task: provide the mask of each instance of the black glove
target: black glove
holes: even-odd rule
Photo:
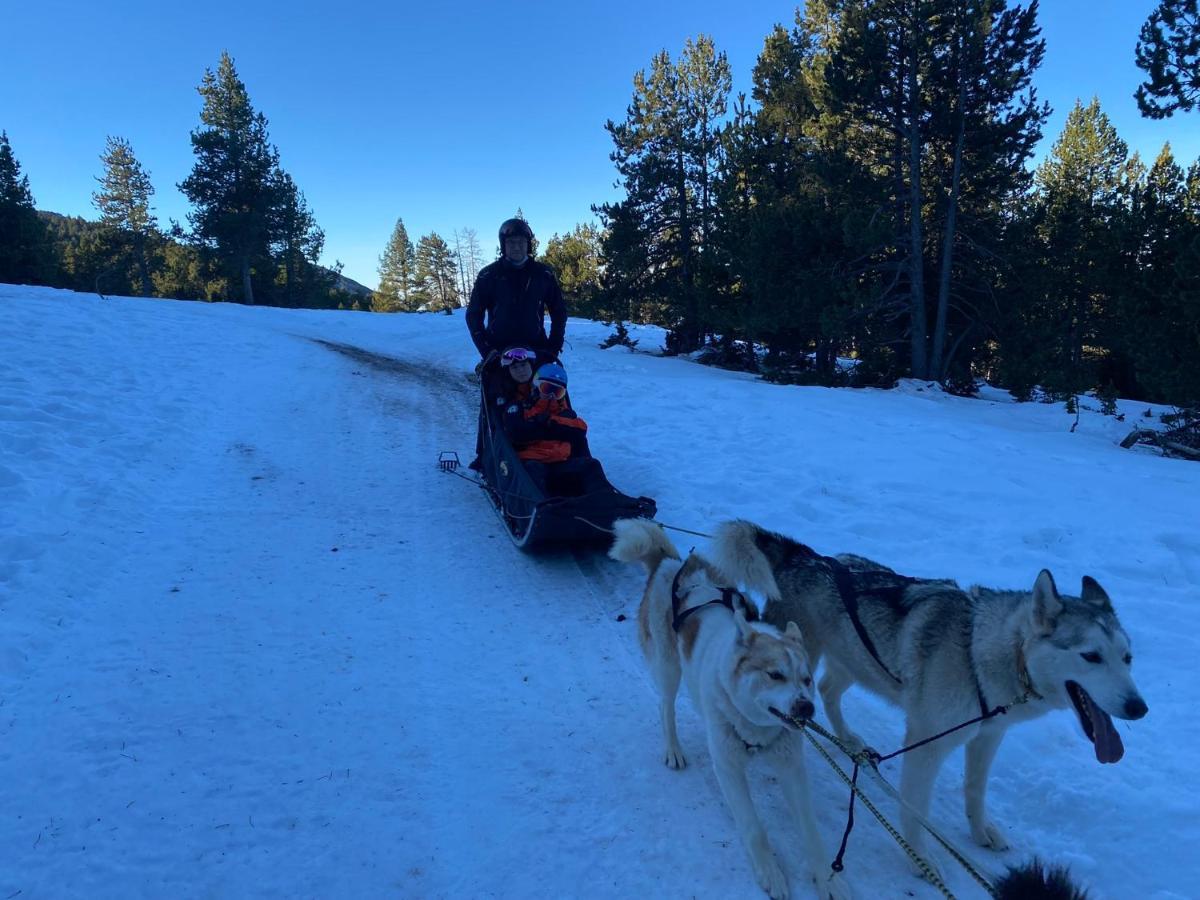
[[[476,366],[474,372],[479,376],[485,368],[494,360],[499,356],[498,352],[494,350],[490,349],[488,351]]]

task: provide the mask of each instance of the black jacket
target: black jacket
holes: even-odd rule
[[[485,267],[479,274],[472,290],[466,315],[467,327],[482,358],[492,351],[502,351],[515,345],[547,354],[546,359],[556,359],[561,352],[567,319],[566,307],[554,273],[548,266],[531,259],[518,268],[502,259]],[[548,311],[551,319],[550,335],[546,335],[544,317]]]

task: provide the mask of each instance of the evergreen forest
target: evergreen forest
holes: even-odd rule
[[[668,351],[794,383],[884,385],[912,376],[970,394],[979,378],[1011,390],[1018,399],[1071,397],[1082,392],[1194,407],[1200,399],[1200,160],[1177,160],[1168,143],[1151,159],[1130,151],[1096,98],[1080,97],[1047,152],[1033,164],[1051,109],[1037,97],[1036,76],[1045,52],[1035,0],[809,0],[791,23],[766,34],[748,95],[733,96],[730,63],[711,38],[699,34],[634,74],[632,95],[623,116],[606,122],[620,197],[592,207],[593,219],[546,240],[538,256],[556,270],[572,313],[617,324],[614,341],[627,341],[626,323],[654,323],[668,329]],[[192,204],[187,223],[158,223],[153,211],[154,187],[127,140],[111,136],[103,149],[92,221],[39,211],[8,136],[0,131],[0,280],[108,293],[389,312],[451,310],[464,305],[485,258],[474,228],[412,238],[400,218],[380,255],[378,290],[371,292],[318,264],[325,236],[270,139],[267,118],[255,109],[228,53],[198,86],[204,109],[190,137],[195,166],[178,188]],[[1196,0],[1161,0],[1136,37],[1136,59],[1145,81],[1129,87],[1143,116],[1194,122],[1200,97],[1200,18]]]

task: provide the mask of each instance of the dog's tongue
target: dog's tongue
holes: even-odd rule
[[[1122,741],[1114,727],[1111,717],[1103,710],[1098,707],[1084,691],[1083,695],[1088,706],[1093,730],[1094,749],[1097,760],[1103,764],[1116,763],[1123,757],[1124,749]]]

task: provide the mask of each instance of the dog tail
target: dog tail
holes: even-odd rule
[[[1036,857],[1019,867],[1010,867],[1007,874],[995,883],[995,896],[1001,900],[1088,900],[1088,891],[1073,880],[1069,871],[1065,866],[1049,865]]]
[[[712,562],[732,583],[763,594],[768,601],[780,599],[781,595],[774,573],[775,567],[801,548],[812,553],[808,548],[781,535],[766,530],[746,520],[734,520],[723,524],[718,528],[712,550]]]
[[[679,553],[660,525],[648,519],[621,519],[614,523],[615,540],[608,554],[612,559],[623,562],[640,562],[644,564],[649,575],[653,575],[664,559],[680,559]]]

